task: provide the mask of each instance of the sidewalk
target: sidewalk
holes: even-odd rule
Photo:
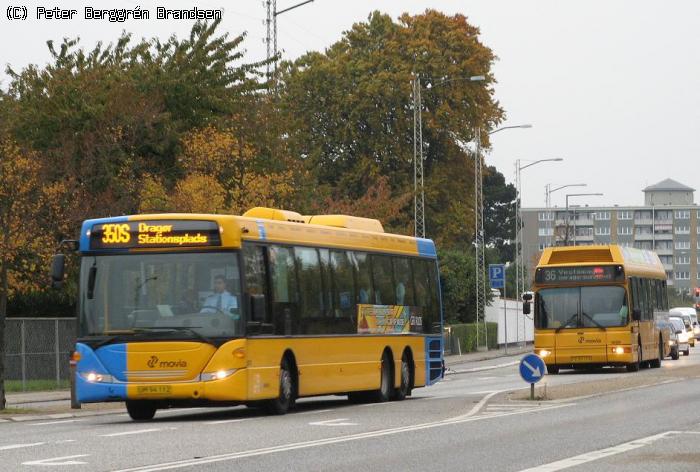
[[[472,352],[460,355],[453,355],[445,356],[445,365],[448,370],[459,372],[465,365],[493,359],[505,357],[509,358],[515,356],[519,356],[523,354],[533,352],[533,347],[531,343],[524,346],[509,346],[507,355],[504,348],[501,348],[493,350]]]
[[[66,400],[70,400],[70,390],[64,390],[41,391],[29,392],[20,392],[6,393],[6,402],[8,407],[12,407],[16,405],[48,402]]]

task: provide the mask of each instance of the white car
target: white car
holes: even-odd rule
[[[695,341],[700,339],[700,326],[698,323],[697,314],[695,308],[691,307],[676,307],[669,310],[669,315],[680,317],[692,333],[692,335],[689,340],[691,347],[695,347]]]
[[[680,317],[672,316],[668,318],[677,336],[678,352],[682,352],[685,356],[689,356],[690,352],[690,347],[688,342],[689,338],[689,334],[683,321]]]

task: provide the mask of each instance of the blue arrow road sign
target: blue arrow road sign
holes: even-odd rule
[[[504,264],[489,264],[489,280],[491,288],[503,288],[505,281],[505,268]]]
[[[531,353],[526,355],[521,359],[519,369],[520,374],[524,381],[531,384],[539,382],[546,373],[546,365],[542,358],[535,354]]]

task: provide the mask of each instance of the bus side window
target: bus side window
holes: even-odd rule
[[[242,253],[243,257],[245,276],[245,298],[244,302],[248,310],[248,321],[255,325],[254,329],[251,325],[251,333],[256,333],[264,331],[261,325],[264,323],[269,323],[269,318],[267,298],[268,293],[267,278],[265,267],[264,246],[251,245],[245,244]]]
[[[333,286],[333,300],[336,308],[334,315],[335,319],[333,333],[349,333],[356,332],[356,328],[355,311],[356,313],[355,296],[354,275],[352,262],[347,251],[337,250],[332,250],[330,255],[331,257],[331,262]]]
[[[352,252],[353,256],[356,273],[357,287],[357,304],[374,304],[374,292],[372,287],[370,262],[368,254],[363,252]]]
[[[292,248],[274,245],[269,247],[269,261],[272,289],[272,314],[275,334],[291,335],[298,332],[298,322],[297,281],[295,264]]]
[[[318,253],[315,248],[301,247],[294,247],[294,253],[296,260],[298,273],[299,285],[300,316],[303,324],[302,334],[324,334],[325,329],[321,326],[323,314],[323,287],[321,275],[321,270]]]
[[[438,333],[440,329],[433,325],[440,322],[440,314],[439,283],[437,266],[437,262],[434,260],[426,260],[424,261],[427,266],[429,284],[429,296],[430,302],[428,310],[424,319],[424,332],[429,333]]]
[[[644,283],[644,287],[646,292],[646,320],[654,320],[654,295],[652,283],[651,279],[645,278],[647,279],[643,279]]]
[[[396,305],[395,287],[391,259],[392,257],[372,254],[370,257],[372,264],[372,274],[373,284],[375,291],[375,304],[380,305]]]
[[[324,317],[332,317],[334,313],[333,310],[333,292],[331,274],[330,252],[329,249],[321,248],[319,252],[322,273],[323,291],[323,297]]]
[[[397,305],[410,306],[415,306],[414,297],[414,290],[413,279],[410,262],[408,258],[398,256],[400,257],[393,257],[393,265],[396,281],[395,292]]]
[[[629,278],[632,295],[632,310],[641,310],[640,299],[638,279],[634,277]]]
[[[667,293],[667,283],[665,280],[661,282],[662,286],[663,307],[664,312],[669,310],[669,309]]]

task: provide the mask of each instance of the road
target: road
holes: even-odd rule
[[[547,471],[569,469],[574,471],[627,470],[700,471],[700,394],[700,379],[687,375],[689,369],[700,368],[700,348],[687,358],[664,362],[661,371],[672,374],[661,384],[551,402],[509,401],[502,392],[524,387],[511,357],[461,366],[437,386],[417,390],[407,401],[378,404],[350,405],[343,396],[301,400],[295,413],[277,417],[267,416],[246,408],[189,409],[160,411],[152,422],[132,422],[124,412],[99,416],[0,423],[0,456],[4,470],[230,470],[371,471],[422,470]],[[653,384],[658,368],[631,374],[619,370],[609,373],[565,373],[547,378],[548,385],[585,384],[593,380],[641,377]],[[470,369],[497,366],[489,370],[463,372]],[[673,376],[675,370],[686,373]]]

